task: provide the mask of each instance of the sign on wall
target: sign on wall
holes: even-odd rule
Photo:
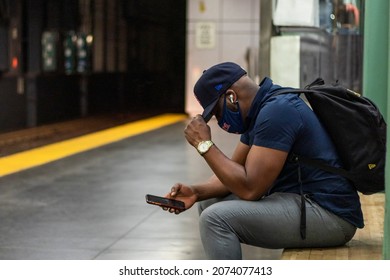
[[[216,37],[216,27],[214,22],[199,22],[196,24],[195,33],[195,39],[196,47],[200,49],[212,49],[215,47]]]

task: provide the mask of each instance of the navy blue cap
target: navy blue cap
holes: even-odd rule
[[[198,101],[204,109],[202,116],[207,123],[211,119],[212,115],[212,112],[218,101],[220,96],[226,92],[232,85],[244,75],[248,73],[242,68],[238,64],[230,62],[225,62],[213,66],[210,68],[204,71],[202,75],[196,83],[194,87],[194,94]]]

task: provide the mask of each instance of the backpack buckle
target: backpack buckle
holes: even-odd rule
[[[299,159],[298,155],[297,155],[293,153],[291,153],[288,158],[289,161],[293,163],[298,163]]]

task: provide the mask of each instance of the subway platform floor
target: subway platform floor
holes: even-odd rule
[[[196,207],[178,215],[167,213],[159,208],[145,203],[145,194],[165,195],[175,182],[193,183],[208,178],[211,174],[209,167],[193,148],[185,141],[183,133],[186,120],[82,152],[35,167],[0,177],[0,259],[33,260],[93,260],[131,260],[174,259],[194,260],[205,259],[198,231],[198,220]],[[218,128],[215,121],[211,121],[213,139],[221,150],[229,155],[239,136],[227,135]],[[281,259],[282,250],[270,250],[243,245],[244,259]]]

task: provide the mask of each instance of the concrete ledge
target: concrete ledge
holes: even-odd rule
[[[358,230],[352,240],[344,246],[328,248],[316,248],[294,249],[286,249],[283,251],[281,259],[286,260],[378,260],[382,259],[382,254],[384,214],[385,193],[380,193],[372,195],[360,195],[362,207],[365,220],[365,228]]]

